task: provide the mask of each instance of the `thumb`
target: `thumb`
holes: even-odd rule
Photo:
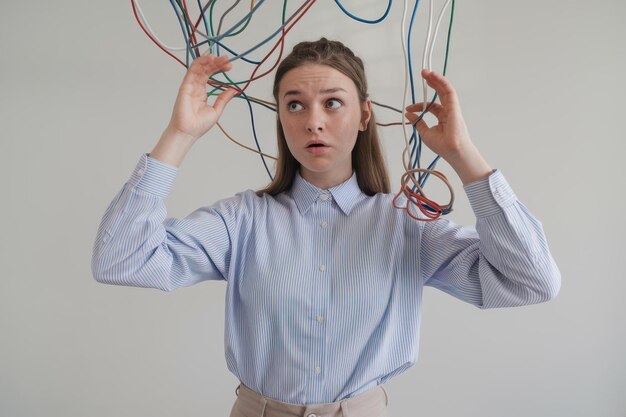
[[[412,125],[414,125],[416,129],[421,136],[425,136],[424,135],[429,128],[429,127],[422,117],[416,124],[416,120],[418,120],[418,116],[414,113],[406,112],[405,114],[407,118],[408,118]]]
[[[229,88],[219,94],[213,105],[213,107],[217,114],[219,118],[223,112],[226,106],[231,100],[238,92],[238,91],[232,88]]]

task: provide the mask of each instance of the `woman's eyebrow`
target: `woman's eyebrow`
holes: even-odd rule
[[[340,91],[346,93],[348,92],[344,89],[340,87],[335,87],[326,89],[320,91],[321,94],[331,94]],[[302,92],[298,90],[290,90],[286,92],[285,93],[283,97],[284,98],[290,95],[298,95],[302,94]]]

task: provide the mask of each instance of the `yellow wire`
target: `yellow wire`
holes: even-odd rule
[[[253,148],[247,146],[241,143],[236,140],[226,132],[219,122],[218,121],[217,125],[224,135],[230,140],[236,144],[250,151],[268,158],[275,160],[277,160],[277,158],[273,156],[260,152],[257,150]]]

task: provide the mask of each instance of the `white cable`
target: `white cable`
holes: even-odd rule
[[[430,71],[431,69],[427,61],[428,51],[431,44],[432,32],[433,10],[433,0],[429,0],[429,18],[426,39],[424,49],[422,65],[422,69],[427,69]],[[428,87],[425,79],[422,76],[423,96],[423,105],[422,114],[425,113],[428,100]]]
[[[439,14],[430,46],[429,50],[428,65],[428,69],[431,70],[432,68],[432,56],[434,48],[435,41],[437,37],[438,31],[444,14],[448,6],[451,2],[451,0],[447,0]]]
[[[160,46],[167,50],[172,51],[183,51],[187,50],[187,46],[179,47],[174,47],[168,46],[158,38],[158,37],[152,29],[144,15],[142,10],[137,0],[132,0],[136,7],[140,18],[145,26],[146,30],[150,33]]]
[[[434,31],[431,36],[432,22],[432,0],[430,0],[430,7],[428,31],[425,48],[424,49],[423,62],[422,67],[432,72],[432,57],[434,49],[434,45],[436,40],[441,22],[444,14],[451,1],[452,0],[447,0],[440,12],[435,27]],[[424,99],[423,102],[423,114],[428,104],[428,87],[426,81],[422,79]]]
[[[410,168],[410,148],[408,134],[406,128],[406,119],[404,113],[406,110],[407,104],[407,98],[409,86],[409,66],[408,55],[405,36],[405,23],[408,6],[408,0],[404,0],[404,5],[401,23],[401,31],[402,49],[403,51],[405,76],[403,97],[402,106],[402,114],[401,118],[402,128],[404,134],[405,144],[405,148],[403,152],[403,164],[406,171]]]

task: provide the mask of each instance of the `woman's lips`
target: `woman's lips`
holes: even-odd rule
[[[307,152],[308,152],[312,154],[318,154],[326,152],[329,148],[329,146],[324,145],[320,144],[316,144],[314,145],[310,145],[306,148]]]

